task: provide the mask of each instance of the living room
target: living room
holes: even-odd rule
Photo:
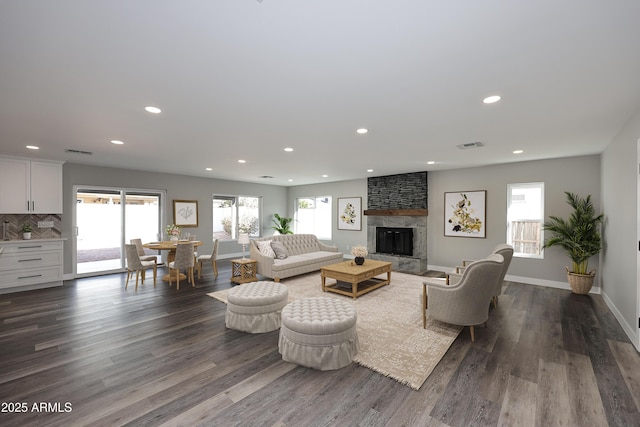
[[[78,414],[107,423],[172,424],[167,413],[193,424],[229,407],[223,419],[242,426],[262,413],[272,425],[300,425],[300,420],[348,424],[467,425],[483,414],[493,421],[537,398],[537,425],[595,417],[593,401],[602,402],[610,426],[637,420],[640,400],[637,371],[640,342],[640,182],[640,102],[639,5],[634,2],[581,1],[507,4],[503,2],[304,2],[261,0],[183,4],[150,1],[40,2],[9,0],[0,4],[0,54],[3,72],[0,81],[0,155],[62,162],[63,209],[52,218],[27,213],[11,220],[20,225],[25,217],[55,223],[55,237],[62,237],[64,287],[1,296],[3,355],[10,359],[1,374],[0,389],[5,400],[71,396]],[[368,209],[368,178],[427,172],[428,215],[425,243],[429,270],[449,271],[464,258],[481,259],[506,238],[508,184],[544,182],[544,217],[569,214],[564,191],[592,196],[597,211],[604,213],[602,253],[589,261],[597,276],[592,295],[577,301],[569,294],[565,269],[570,260],[558,248],[548,248],[541,259],[514,257],[506,277],[510,291],[475,345],[462,333],[433,377],[417,392],[355,366],[329,375],[285,366],[276,354],[273,335],[251,337],[224,330],[224,305],[204,294],[229,286],[229,260],[244,255],[235,237],[220,244],[221,277],[206,276],[202,288],[149,286],[149,280],[137,293],[124,287],[124,273],[78,279],[75,268],[76,187],[149,190],[161,195],[162,229],[173,221],[172,203],[176,200],[198,201],[198,226],[186,230],[204,241],[201,252],[211,252],[213,195],[260,197],[262,201],[261,235],[270,235],[274,213],[294,218],[299,197],[328,196],[332,200],[331,237],[325,240],[349,257],[351,246],[369,243],[367,215],[357,231],[338,228],[338,200],[359,197],[362,211]],[[466,191],[486,191],[486,238],[446,237],[445,194]],[[157,363],[166,369],[148,383],[135,374]],[[15,185],[11,176],[0,183],[0,197]],[[461,151],[458,146],[478,141],[485,146]],[[582,327],[588,339],[578,342],[572,333]],[[177,360],[169,360],[179,346],[189,350]],[[501,94],[498,103],[484,104],[484,96]],[[474,390],[471,403],[460,400],[469,387]],[[139,384],[160,387],[157,395],[140,388]],[[193,361],[184,385],[179,378]],[[202,372],[209,381],[200,394]],[[523,334],[526,346],[512,346]],[[583,314],[584,327],[573,324]],[[163,111],[144,111],[154,104]],[[597,378],[586,387],[582,380]]]

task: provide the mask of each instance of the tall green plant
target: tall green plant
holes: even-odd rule
[[[270,228],[277,231],[281,234],[293,234],[292,229],[291,231],[290,226],[293,220],[292,218],[281,217],[279,214],[275,213],[273,217],[277,218],[271,221],[276,225]]]
[[[545,241],[543,248],[558,246],[563,248],[572,261],[572,273],[587,274],[589,257],[599,253],[602,247],[601,238],[599,227],[604,218],[604,214],[597,215],[591,201],[591,195],[582,198],[573,193],[565,192],[568,204],[572,207],[573,211],[567,220],[556,216],[549,216],[549,220],[543,224],[544,230],[552,232],[552,236]]]

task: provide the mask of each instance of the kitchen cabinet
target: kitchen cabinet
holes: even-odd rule
[[[63,280],[63,239],[38,239],[36,240],[0,241],[0,294],[24,290],[36,289],[45,287],[62,286]]]
[[[62,214],[63,210],[62,189],[62,162],[18,158],[0,157],[0,213],[7,214]]]

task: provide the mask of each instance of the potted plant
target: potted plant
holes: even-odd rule
[[[281,217],[279,214],[275,213],[273,217],[277,218],[271,221],[276,225],[270,228],[276,230],[280,234],[293,234],[290,228],[290,225],[293,220],[291,218]]]
[[[365,259],[364,257],[368,255],[368,252],[366,247],[365,246],[357,245],[358,246],[353,246],[351,250],[351,254],[355,257],[354,260],[357,265],[361,265],[363,264]]]
[[[572,261],[572,269],[566,268],[568,281],[574,293],[579,294],[588,294],[593,284],[595,273],[595,269],[588,271],[588,264],[589,258],[599,253],[602,247],[601,236],[599,226],[604,218],[604,214],[597,215],[591,201],[591,194],[584,199],[573,193],[565,192],[568,204],[572,207],[573,211],[568,219],[551,216],[543,225],[545,231],[551,232],[552,236],[545,241],[543,248],[561,246]]]
[[[29,240],[31,239],[32,227],[29,223],[24,223],[21,228],[21,230],[23,234],[23,239],[25,240]]]

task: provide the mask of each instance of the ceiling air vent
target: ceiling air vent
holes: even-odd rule
[[[264,176],[259,176],[259,178],[266,179],[272,179],[275,177],[267,175],[262,175]]]
[[[474,148],[479,148],[484,146],[485,145],[481,142],[470,142],[472,143],[468,143],[457,145],[457,148],[461,150],[469,149]]]
[[[65,152],[77,154],[91,155],[94,153],[90,152],[81,150],[73,149],[66,149]]]

